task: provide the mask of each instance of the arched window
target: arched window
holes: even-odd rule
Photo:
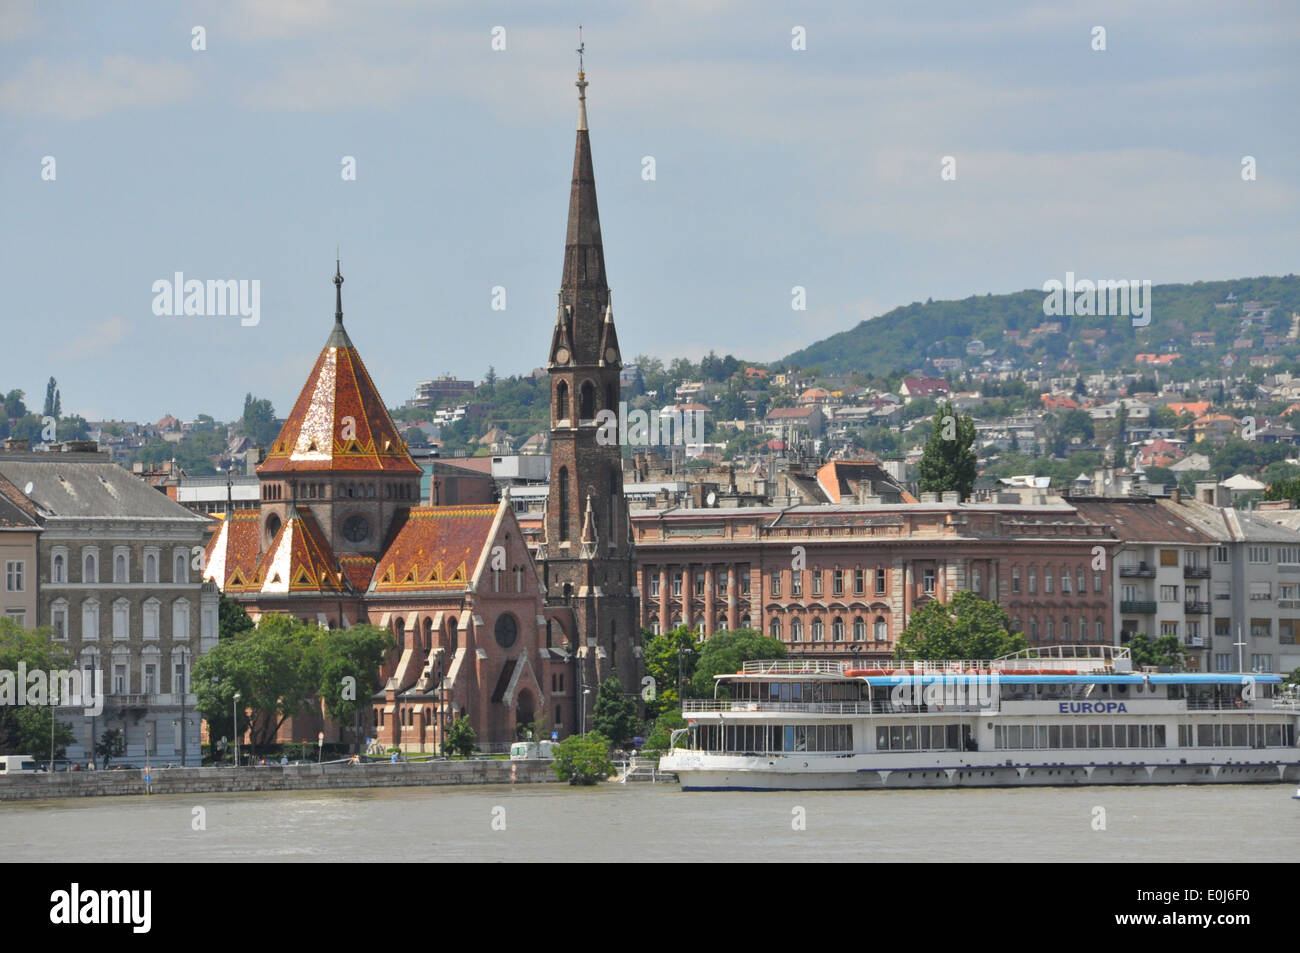
[[[66,582],[66,563],[64,555],[60,553],[54,555],[53,559],[52,576],[52,582],[57,583],[62,583]]]
[[[595,388],[591,381],[589,380],[583,382],[581,389],[579,418],[582,420],[592,420],[595,416]]]
[[[143,610],[143,638],[149,640],[157,640],[159,636],[160,602],[156,599],[151,598],[144,603]]]
[[[792,619],[791,624],[791,642],[801,642],[803,637],[803,624],[801,619],[797,617]]]
[[[877,616],[873,624],[874,634],[875,641],[880,642],[887,641],[888,637],[888,626],[886,620],[881,616]]]
[[[1051,641],[1055,640],[1055,634],[1054,619],[1050,617],[1046,620],[1046,640]]]
[[[569,475],[566,467],[562,467],[559,474],[558,488],[559,506],[559,532],[561,541],[567,541],[569,537]]]
[[[144,581],[147,583],[158,583],[158,560],[156,554],[152,553],[148,553],[145,558],[144,573]]]
[[[661,634],[661,626],[657,617],[651,620],[650,628],[653,635],[657,636]]]
[[[704,616],[701,615],[697,617],[695,628],[698,635],[703,636],[706,632],[706,621]]]
[[[280,517],[276,514],[272,513],[267,519],[266,526],[266,532],[268,541],[273,540],[279,531],[281,524]]]
[[[125,640],[129,638],[130,603],[124,599],[119,599],[113,603],[112,634],[113,640]]]
[[[854,619],[853,627],[854,641],[860,642],[866,640],[866,621],[859,617]]]
[[[835,643],[844,641],[844,625],[843,620],[837,617],[832,621],[832,639]]]
[[[1104,622],[1101,616],[1096,618],[1095,629],[1096,641],[1101,642],[1105,642]]]
[[[769,637],[780,640],[782,635],[781,628],[781,623],[779,618],[773,617],[769,623]]]
[[[1078,620],[1078,637],[1081,642],[1088,640],[1088,628],[1086,618],[1081,615]]]
[[[174,601],[172,609],[172,640],[185,640],[190,638],[190,605],[187,599],[181,598]]]
[[[1072,638],[1071,633],[1071,623],[1068,617],[1063,619],[1062,628],[1062,640],[1066,643],[1070,643]],[[1069,579],[1068,575],[1062,578]]]
[[[396,619],[394,627],[394,635],[397,642],[398,651],[406,649],[405,638],[405,620],[400,617]]]
[[[99,640],[99,602],[92,598],[84,601],[82,607],[82,639],[86,641]]]
[[[1037,641],[1039,636],[1038,623],[1036,617],[1031,617],[1030,622],[1030,631],[1029,636],[1031,641]]]
[[[175,554],[174,563],[174,572],[173,583],[188,583],[188,564],[184,553],[179,552]]]
[[[570,414],[569,409],[569,388],[567,382],[561,380],[557,382],[555,393],[556,399],[555,419],[558,421],[568,419]]]
[[[824,641],[824,621],[819,617],[813,620],[811,628],[812,632],[812,642],[820,642]]]
[[[98,583],[98,574],[97,555],[93,552],[86,552],[83,558],[83,564],[82,579],[83,583]]]

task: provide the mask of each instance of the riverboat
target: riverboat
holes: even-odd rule
[[[791,659],[746,662],[740,672],[715,677],[715,698],[682,701],[688,727],[673,733],[671,750],[661,759],[660,770],[676,774],[683,790],[885,789],[1126,784],[1180,784],[1300,781],[1300,705],[1280,691],[1281,677],[1273,674],[1134,671],[1128,648],[1087,645],[1034,648],[997,660],[866,662]]]

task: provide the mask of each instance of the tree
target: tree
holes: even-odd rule
[[[897,651],[900,658],[933,660],[952,659],[993,659],[1012,654],[1027,647],[1027,642],[1022,633],[1013,633],[1010,619],[1004,609],[996,603],[981,598],[969,590],[960,590],[946,603],[931,600],[914,612],[905,630],[898,640]]]
[[[254,624],[251,618],[240,604],[222,593],[219,597],[219,613],[218,636],[219,640],[253,629]]]
[[[103,767],[107,769],[111,759],[123,756],[126,750],[126,745],[122,730],[115,728],[111,728],[104,731],[94,748],[94,753],[98,756],[103,758]]]
[[[466,716],[461,716],[447,729],[444,748],[447,754],[451,756],[458,755],[468,758],[476,752],[477,736]]]
[[[553,748],[555,759],[553,767],[559,779],[573,785],[593,785],[604,780],[614,773],[615,769],[608,756],[610,742],[600,732],[592,731],[585,736],[571,735]]]
[[[320,685],[320,652],[311,650],[319,627],[276,612],[263,617],[258,627],[219,641],[217,645],[194,664],[193,684],[199,710],[209,722],[211,736],[220,736],[232,709],[233,696],[238,692],[237,724],[231,727],[232,738],[247,729],[253,750],[273,743],[282,724],[290,716],[309,711]]]
[[[1153,641],[1144,632],[1133,635],[1128,644],[1132,659],[1132,664],[1136,669],[1145,666],[1170,667],[1181,667],[1184,659],[1184,649],[1177,636],[1173,635],[1162,636]]]
[[[494,366],[490,365],[484,375],[484,383],[487,389],[490,391],[494,390],[497,378]]]
[[[600,684],[598,689],[593,711],[593,730],[621,745],[639,732],[641,725],[635,702],[624,694],[623,686],[617,677],[610,677]]]
[[[318,693],[323,701],[326,714],[341,725],[359,725],[361,714],[370,712],[369,697],[381,687],[380,668],[386,654],[396,648],[396,642],[389,631],[366,623],[342,630],[318,629],[313,649],[321,656],[319,664],[320,678]],[[353,740],[359,750],[359,736]]]
[[[1300,478],[1278,480],[1269,485],[1264,494],[1264,500],[1271,501],[1289,500],[1300,503]]]
[[[932,433],[925,445],[919,467],[921,477],[920,488],[922,492],[936,492],[957,491],[963,500],[970,495],[977,475],[977,457],[973,447],[976,435],[973,418],[968,415],[957,416],[950,402],[944,402],[935,413]]]
[[[0,619],[0,672],[17,673],[21,664],[27,671],[52,673],[70,670],[73,660],[65,651],[50,644],[54,633],[47,627],[27,630],[8,617]],[[16,704],[17,698],[8,698],[0,692],[0,750],[8,753],[35,754],[49,751],[52,713],[45,697],[32,704],[25,703],[31,698],[25,685],[13,684],[13,691],[23,693],[23,704]],[[70,728],[66,723],[55,723],[55,742],[56,754],[75,739]]]
[[[279,429],[275,419],[273,407],[269,399],[255,399],[251,393],[246,393],[243,415],[243,433],[257,446],[264,447],[270,444],[278,434]]]
[[[56,419],[60,416],[61,402],[55,378],[52,376],[48,379],[43,411],[43,416],[52,417]]]
[[[699,647],[700,652],[691,683],[692,691],[696,697],[713,697],[715,685],[713,675],[733,673],[741,669],[744,662],[762,659],[777,659],[785,657],[786,649],[781,640],[765,636],[753,629],[718,632],[706,639]],[[723,687],[719,691],[726,694],[727,689]]]
[[[655,690],[654,697],[646,701],[646,713],[648,718],[657,719],[662,712],[680,709],[679,682],[683,691],[688,692],[698,656],[696,649],[694,634],[687,626],[683,625],[675,629],[659,635],[650,635],[643,629],[643,652],[647,675],[652,678]]]
[[[661,713],[655,721],[654,725],[647,738],[645,746],[647,751],[662,751],[669,747],[673,730],[687,727],[687,723],[680,710],[668,710]]]

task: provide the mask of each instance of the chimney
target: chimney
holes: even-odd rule
[[[1181,502],[1181,489],[1176,485],[1169,490],[1169,496],[1173,503],[1178,504]]]
[[[28,440],[13,437],[4,439],[4,450],[7,452],[25,452],[31,448]]]
[[[941,495],[941,501],[945,504],[960,504],[960,495],[958,491],[944,491]]]

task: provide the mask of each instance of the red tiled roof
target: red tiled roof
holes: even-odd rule
[[[317,360],[295,404],[265,460],[258,467],[258,474],[291,471],[389,472],[418,473],[421,469],[411,458],[356,349],[343,334],[341,342],[333,335]]]
[[[209,543],[205,555],[204,578],[214,580],[223,592],[256,590],[252,583],[257,574],[260,552],[260,537],[261,523],[259,510],[236,510],[229,519],[224,521]]]
[[[409,590],[465,590],[484,549],[488,545],[498,509],[496,504],[460,506],[413,507],[374,569],[373,584],[376,592],[387,592]]]
[[[291,511],[292,516],[283,523],[259,564],[257,581],[264,592],[274,591],[337,593],[345,591],[347,585],[324,533],[309,510]]]

